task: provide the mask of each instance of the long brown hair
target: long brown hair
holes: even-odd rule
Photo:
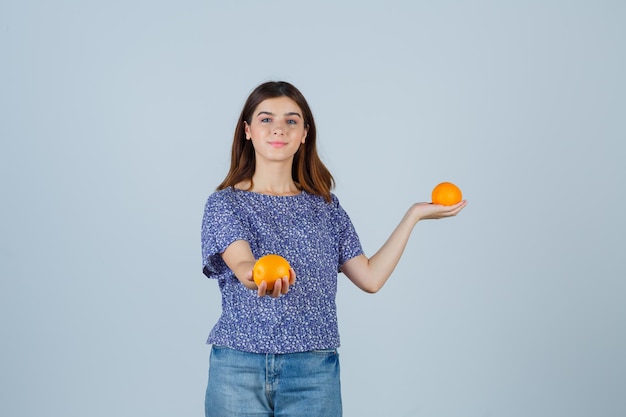
[[[272,81],[261,84],[253,90],[245,103],[236,126],[231,154],[231,163],[229,171],[223,182],[216,189],[221,190],[247,180],[251,181],[256,168],[255,152],[251,141],[246,140],[244,122],[251,124],[253,112],[261,102],[267,99],[285,96],[291,99],[299,106],[303,113],[304,123],[308,130],[305,143],[301,145],[294,157],[292,168],[292,178],[300,188],[309,193],[322,196],[326,201],[331,202],[330,190],[334,187],[334,180],[331,174],[319,157],[316,147],[316,128],[312,112],[305,98],[297,88],[288,82],[280,81]]]

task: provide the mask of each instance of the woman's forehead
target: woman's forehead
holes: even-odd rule
[[[269,98],[262,101],[256,108],[254,112],[255,115],[261,112],[266,112],[274,114],[279,114],[296,113],[302,116],[302,110],[294,100],[290,98],[285,96],[280,96],[282,97]]]

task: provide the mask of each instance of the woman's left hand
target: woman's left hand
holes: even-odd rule
[[[467,205],[467,201],[464,200],[452,206],[447,206],[429,203],[415,203],[410,210],[417,220],[438,219],[455,216]]]

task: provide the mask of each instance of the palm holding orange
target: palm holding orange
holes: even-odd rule
[[[289,291],[289,286],[295,284],[295,273],[286,259],[279,255],[275,254],[268,254],[258,259],[255,263],[252,272],[252,278],[258,287],[258,292],[259,296],[268,295],[275,297],[285,294]]]
[[[438,219],[455,216],[468,204],[462,198],[462,193],[459,187],[450,182],[443,182],[434,187],[432,194],[432,203],[415,203],[411,209],[418,220],[431,219]]]

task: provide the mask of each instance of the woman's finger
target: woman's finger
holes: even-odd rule
[[[289,277],[283,277],[282,280],[282,289],[281,291],[283,295],[287,294],[289,292],[290,282],[289,283],[290,279]]]
[[[274,298],[278,298],[281,294],[282,286],[282,279],[277,279],[274,283],[273,291],[271,296]]]
[[[258,296],[261,297],[267,295],[267,285],[266,281],[262,281],[260,285],[258,287]]]

